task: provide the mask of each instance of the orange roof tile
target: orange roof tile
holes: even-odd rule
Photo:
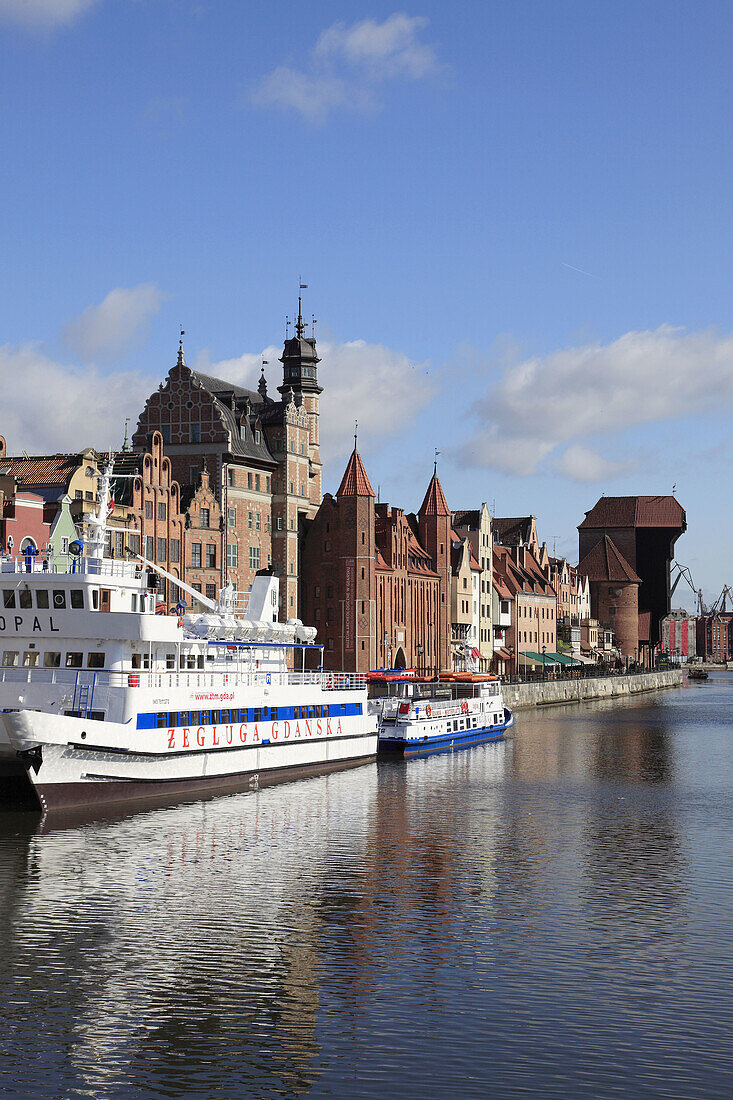
[[[435,472],[429,484],[426,494],[419,512],[420,515],[428,515],[451,516],[441,484]]]
[[[578,572],[593,581],[610,581],[641,584],[641,580],[607,534],[595,545],[578,565]]]
[[[348,496],[375,496],[362,461],[355,448],[351,455],[339,488],[337,492],[337,497]]]

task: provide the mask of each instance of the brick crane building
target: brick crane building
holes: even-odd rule
[[[579,527],[579,572],[584,572],[585,561],[600,542],[606,546],[597,552],[594,559],[610,553],[609,561],[624,562],[621,572],[638,578],[638,602],[636,631],[630,623],[632,596],[628,587],[600,575],[595,581],[589,573],[593,616],[614,628],[613,618],[620,615],[629,620],[624,629],[626,655],[633,655],[634,650],[650,652],[661,641],[661,622],[670,612],[670,568],[675,542],[687,528],[685,511],[674,496],[632,496],[628,497],[602,497],[586,515]],[[604,543],[607,538],[612,545],[612,550]],[[608,618],[601,616],[601,610],[608,612]],[[611,589],[622,589],[616,596]]]

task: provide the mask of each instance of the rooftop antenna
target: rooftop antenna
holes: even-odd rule
[[[296,333],[298,337],[302,337],[304,328],[304,324],[302,318],[302,297],[299,292],[298,301],[298,319],[296,323]],[[299,278],[299,290],[307,289],[309,284],[303,284],[301,275]]]
[[[312,330],[312,338],[315,339],[315,327],[317,323],[317,320],[316,320],[314,315],[312,314],[311,326]]]
[[[557,539],[561,536],[554,535],[552,536],[551,536],[553,540],[553,557],[556,557],[556,547]]]
[[[496,502],[494,497],[492,500],[491,513],[490,513],[493,519],[494,518],[496,513]]]

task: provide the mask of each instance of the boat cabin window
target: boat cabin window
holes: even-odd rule
[[[19,652],[15,651],[4,651],[3,656],[3,667],[14,667],[18,665]]]
[[[36,651],[25,651],[23,658],[23,666],[32,668],[38,666],[39,653]]]
[[[39,609],[49,609],[49,592],[45,589],[38,589],[36,592],[36,607]]]
[[[29,588],[20,589],[19,596],[19,605],[21,609],[28,609],[32,607],[32,593]]]
[[[15,590],[3,590],[3,600],[5,608],[15,608],[16,605],[15,600]]]
[[[83,653],[79,652],[66,652],[66,668],[81,668],[83,664]]]
[[[106,657],[104,652],[89,652],[87,660],[87,667],[90,668],[101,669],[105,667]]]
[[[141,653],[132,653],[132,669],[141,669]]]
[[[96,611],[99,609],[99,592],[96,588],[92,590],[92,609]]]
[[[66,607],[66,601],[65,592],[62,590],[53,590],[53,606],[57,609],[62,609]]]
[[[49,651],[44,654],[44,667],[49,668],[56,668],[60,667],[61,655],[58,651],[53,652]]]
[[[151,668],[151,657],[149,653],[145,653],[141,656],[143,656],[143,669],[148,670]]]
[[[166,670],[175,670],[175,653],[166,653]]]
[[[70,604],[73,609],[84,609],[84,595],[83,590],[72,589],[70,593]]]

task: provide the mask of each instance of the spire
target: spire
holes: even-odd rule
[[[374,493],[361,458],[355,447],[351,455],[336,496],[340,499],[344,496],[363,496],[374,497]]]
[[[261,368],[261,377],[258,384],[258,391],[263,400],[267,400],[267,384],[265,376],[264,367],[268,361],[263,360],[263,364]]]
[[[180,334],[177,365],[182,367],[185,366],[185,361],[183,347],[183,337],[185,334],[185,332],[181,327]]]
[[[451,516],[442,487],[437,475],[437,457],[436,459],[435,470],[430,482],[424,500],[418,513],[422,516]]]
[[[302,337],[304,331],[305,325],[302,318],[302,297],[299,293],[298,302],[298,317],[295,325],[295,329],[297,337]],[[299,290],[307,289],[308,285],[302,283],[302,277],[299,275]]]
[[[129,417],[125,417],[125,427],[124,438],[121,450],[124,452],[130,452],[132,448],[128,437],[128,433]]]

